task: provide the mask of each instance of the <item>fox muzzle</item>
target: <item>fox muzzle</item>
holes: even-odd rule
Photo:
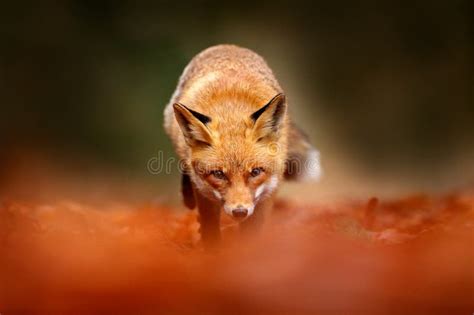
[[[239,204],[234,206],[232,205],[226,205],[224,206],[224,210],[228,215],[237,220],[241,220],[245,219],[253,214],[254,209],[254,205],[245,205]]]

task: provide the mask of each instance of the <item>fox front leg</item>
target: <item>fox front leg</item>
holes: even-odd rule
[[[220,205],[219,205],[202,195],[198,192],[196,192],[196,198],[199,214],[200,229],[201,239],[205,246],[211,246],[219,242],[221,238],[220,225]]]

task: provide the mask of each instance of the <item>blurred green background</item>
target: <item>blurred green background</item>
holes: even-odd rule
[[[380,182],[393,178],[425,187],[453,185],[472,180],[474,164],[474,107],[472,103],[472,33],[469,1],[452,1],[374,2],[318,1],[219,2],[149,1],[21,1],[0,3],[0,106],[1,155],[6,156],[10,150],[26,148],[62,157],[85,159],[134,177],[154,181],[178,179],[175,175],[152,175],[146,170],[147,161],[163,149],[167,158],[175,155],[162,127],[162,112],[175,88],[178,78],[186,64],[195,54],[209,46],[221,43],[232,43],[251,48],[266,58],[289,97],[293,117],[308,133],[322,153],[326,177],[343,179],[352,176]]]

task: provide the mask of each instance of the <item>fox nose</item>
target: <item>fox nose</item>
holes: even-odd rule
[[[232,210],[232,214],[234,218],[245,218],[247,216],[248,212],[249,211],[245,208],[237,208]]]

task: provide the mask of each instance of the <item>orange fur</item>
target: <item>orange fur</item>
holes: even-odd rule
[[[286,108],[287,102],[282,90],[271,70],[263,59],[251,50],[231,45],[219,45],[205,50],[193,58],[184,71],[179,81],[177,88],[165,110],[165,129],[172,140],[179,157],[184,161],[186,176],[190,177],[191,188],[182,191],[193,191],[201,216],[201,224],[206,231],[205,211],[214,213],[214,217],[219,215],[221,207],[230,215],[236,209],[245,208],[249,214],[263,212],[262,208],[269,208],[276,186],[283,177],[288,157],[289,120]],[[260,213],[248,221],[255,221],[263,215]],[[218,234],[212,226],[213,234]]]

